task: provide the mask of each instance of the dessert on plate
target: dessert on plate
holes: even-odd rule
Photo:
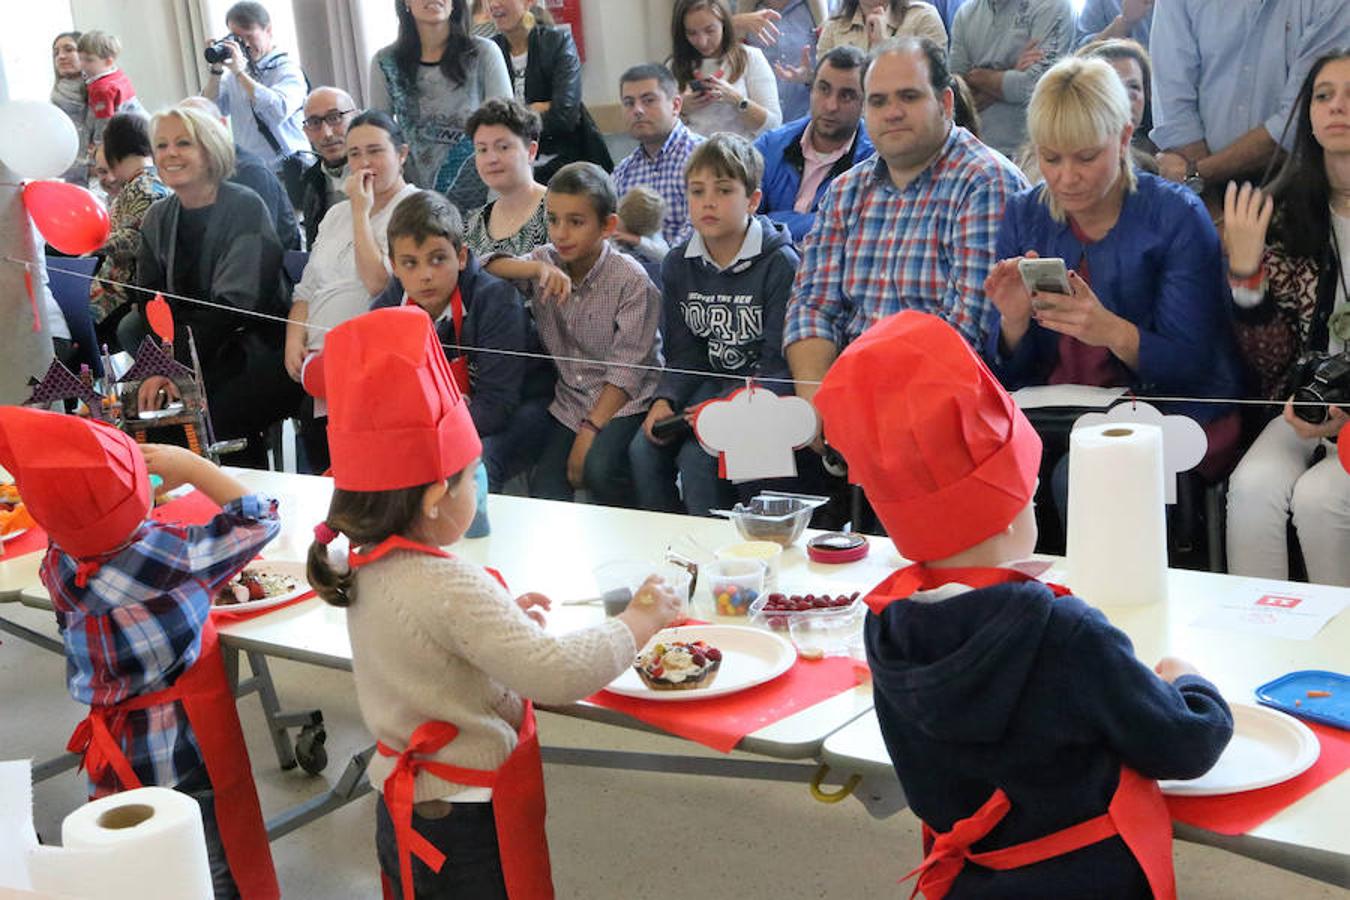
[[[298,586],[298,580],[291,576],[246,568],[219,589],[214,601],[214,605],[231,605],[277,597],[293,592]]]
[[[667,691],[700,689],[710,686],[715,679],[722,660],[722,652],[701,639],[693,642],[673,641],[662,641],[637,657],[635,669],[646,686],[651,689]]]

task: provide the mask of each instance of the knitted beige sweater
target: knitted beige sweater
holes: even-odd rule
[[[358,701],[369,732],[388,746],[401,751],[414,730],[426,721],[447,721],[459,727],[459,735],[433,757],[439,762],[489,771],[503,763],[514,747],[526,697],[544,704],[563,704],[579,700],[608,684],[633,662],[637,649],[628,627],[615,618],[591,628],[562,635],[547,634],[518,607],[511,596],[480,567],[463,561],[401,551],[357,570],[355,596],[347,615]],[[418,773],[414,803],[445,797],[467,788],[423,772]],[[381,790],[395,760],[377,754],[369,764],[371,784]]]

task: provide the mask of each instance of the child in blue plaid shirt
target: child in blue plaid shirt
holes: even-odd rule
[[[39,573],[51,595],[66,652],[68,690],[77,701],[90,705],[89,716],[78,725],[68,748],[82,755],[93,798],[146,785],[171,787],[193,796],[201,804],[216,896],[279,897],[279,892],[236,710],[210,619],[211,599],[279,530],[276,501],[251,495],[240,482],[184,448],[137,444],[129,436],[101,422],[20,407],[0,407],[0,463],[14,475],[23,502],[51,539]],[[206,525],[186,527],[150,520],[152,471],[163,479],[165,491],[190,483],[223,509]],[[215,795],[229,795],[229,804],[214,804]]]

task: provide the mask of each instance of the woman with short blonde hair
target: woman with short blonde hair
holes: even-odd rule
[[[1131,162],[1132,115],[1125,89],[1111,65],[1099,59],[1068,58],[1051,67],[1037,84],[1028,107],[1028,131],[1044,183],[1015,195],[1007,205],[995,248],[1000,261],[985,282],[985,291],[1002,318],[987,354],[1008,387],[1069,383],[1128,388],[1137,393],[1202,398],[1238,397],[1241,383],[1223,283],[1224,265],[1217,232],[1200,199],[1183,187],[1135,170]],[[1220,477],[1235,461],[1240,427],[1232,405],[1198,402],[1171,404],[1172,410],[1199,420],[1209,436],[1209,452],[1199,468],[1204,477]],[[1068,293],[1028,292],[1020,275],[1018,262],[1034,257],[1062,259],[1067,269]],[[1056,499],[1062,502],[1067,488],[1065,456],[1055,473]]]
[[[273,424],[295,413],[302,393],[286,374],[283,363],[284,322],[289,304],[289,288],[282,271],[283,247],[264,201],[252,190],[226,180],[236,167],[233,139],[221,121],[195,108],[174,107],[156,114],[151,121],[151,149],[159,177],[172,193],[149,207],[141,224],[141,248],[135,274],[142,291],[134,298],[138,311],[123,318],[118,334],[124,349],[134,352],[144,330],[144,303],[157,292],[165,295],[176,323],[173,351],[180,362],[190,365],[199,359],[215,435],[220,440],[247,438],[246,449],[222,458],[230,464],[267,468],[267,449],[264,433]],[[141,410],[159,408],[176,397],[173,382],[154,377],[144,380],[138,400]]]
[[[1089,147],[1123,136],[1124,147],[1128,149],[1134,130],[1129,100],[1123,85],[1112,67],[1102,60],[1071,58],[1050,69],[1038,84],[1028,106],[1027,125],[1030,142],[1037,157],[1041,156],[1041,148],[1074,148]],[[1130,193],[1137,189],[1137,178],[1128,153],[1120,153],[1121,190]],[[1042,197],[1056,221],[1064,221],[1064,210],[1046,183],[1040,187]]]

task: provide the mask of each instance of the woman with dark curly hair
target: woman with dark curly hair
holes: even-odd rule
[[[488,193],[473,164],[473,145],[463,128],[470,115],[489,98],[511,96],[510,79],[500,51],[488,39],[470,35],[469,0],[396,0],[395,7],[399,22],[397,41],[374,54],[368,107],[390,113],[407,134],[411,151],[405,172],[408,181],[420,187],[445,193],[465,215],[484,204]]]

